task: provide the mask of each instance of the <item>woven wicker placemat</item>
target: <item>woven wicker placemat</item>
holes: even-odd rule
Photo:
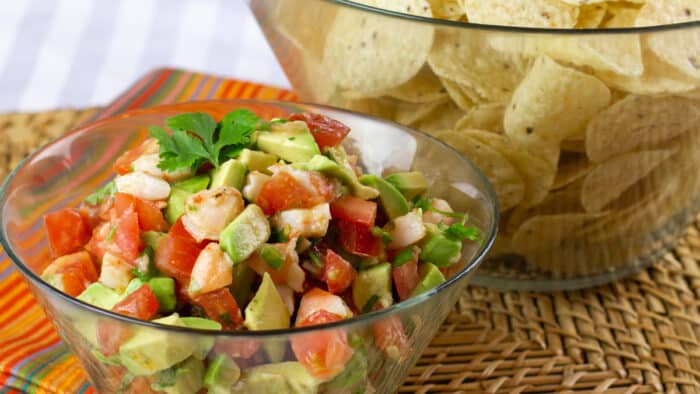
[[[580,393],[700,393],[700,234],[697,221],[679,241],[675,249],[652,267],[629,279],[605,286],[579,291],[548,293],[524,292],[499,292],[477,287],[468,287],[399,392],[438,393],[544,393],[557,392]],[[0,180],[31,150],[74,127],[96,113],[97,109],[0,114],[0,134],[4,142],[0,147]]]

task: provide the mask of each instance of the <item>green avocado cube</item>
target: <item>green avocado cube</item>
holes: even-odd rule
[[[153,389],[164,392],[167,394],[196,394],[203,386],[203,381],[205,370],[204,365],[202,361],[194,358],[189,358],[181,363],[158,373],[155,377],[152,387]]]
[[[222,329],[222,325],[218,322],[209,319],[197,317],[182,317],[181,320],[186,327],[208,330],[220,331]],[[202,336],[195,339],[198,343],[193,352],[192,356],[200,360],[206,359],[207,355],[214,345],[215,339],[212,337],[206,337]]]
[[[206,189],[210,182],[210,177],[205,174],[200,174],[202,175],[197,175],[182,181],[172,184],[171,187],[190,192],[191,193],[195,193],[200,191]]]
[[[156,277],[149,279],[148,284],[159,302],[159,311],[162,313],[169,313],[175,310],[176,305],[175,284],[174,279],[169,277]]]
[[[412,297],[416,296],[429,290],[445,282],[446,280],[439,268],[433,264],[429,263],[422,263],[419,268],[419,272],[420,280],[416,287],[411,294]]]
[[[199,191],[206,189],[210,181],[209,175],[198,175],[186,180],[172,184],[165,211],[165,218],[171,225],[184,213],[186,200],[191,195]]]
[[[426,241],[422,244],[422,250],[420,256],[420,260],[432,263],[439,267],[447,267],[459,261],[461,255],[462,245],[461,241],[449,238],[440,233],[433,233],[428,236]]]
[[[227,253],[235,265],[248,258],[251,254],[268,240],[271,234],[270,225],[261,208],[254,204],[250,204],[230,223],[227,225],[220,235],[220,245],[223,251]]]
[[[301,169],[319,172],[330,177],[336,178],[349,188],[352,194],[357,197],[367,200],[376,198],[379,194],[378,190],[360,183],[352,169],[341,164],[325,156],[319,154],[314,156],[307,163],[300,163],[295,166]],[[325,152],[330,152],[332,148],[328,148]]]
[[[393,185],[401,192],[402,192],[407,199],[411,199],[423,193],[427,190],[428,185],[424,175],[421,172],[415,171],[409,172],[399,172],[391,174],[385,177],[385,180]]]
[[[265,272],[261,283],[255,295],[248,305],[245,310],[245,326],[251,330],[263,330],[282,329],[290,327],[290,315],[286,305],[274,284],[269,274]]]
[[[142,233],[142,238],[147,247],[150,247],[154,252],[157,248],[158,243],[163,236],[166,235],[165,233],[156,231],[146,231]]]
[[[229,159],[218,167],[213,169],[211,173],[211,181],[210,190],[220,186],[229,186],[241,190],[243,186],[247,169],[245,164],[238,160],[234,159]]]
[[[295,393],[299,394],[304,393],[316,393],[321,382],[312,376],[300,362],[285,362],[260,365],[247,370],[241,378],[240,383],[235,386],[232,393]]]
[[[113,306],[121,300],[121,296],[113,290],[99,282],[96,282],[91,284],[79,295],[76,298],[82,301],[106,310],[111,310]]]
[[[275,155],[256,150],[246,149],[248,148],[242,150],[238,158],[246,166],[249,171],[258,171],[265,174],[271,174],[269,167],[277,163],[278,159]]]
[[[359,310],[372,309],[372,305],[368,305],[371,299],[374,304],[381,306],[382,308],[387,307],[393,304],[391,263],[385,262],[370,267],[360,271],[352,285],[353,300],[356,306]]]
[[[271,131],[267,132],[259,132],[257,140],[257,145],[260,150],[277,156],[286,161],[294,163],[308,161],[315,155],[320,154],[320,151],[314,139],[305,122],[301,121],[293,121],[284,123],[276,123],[271,125]]]
[[[361,175],[359,181],[363,184],[374,188],[379,191],[379,197],[381,205],[388,217],[392,220],[397,217],[402,216],[408,213],[410,209],[409,205],[406,199],[397,188],[387,181],[372,174]]]
[[[219,354],[210,362],[206,370],[204,378],[204,384],[208,391],[208,393],[215,394],[231,394],[231,389],[239,380],[241,373],[240,369],[232,358],[225,354]]]
[[[121,345],[119,351],[119,357],[122,363],[132,375],[137,376],[150,375],[167,369],[191,356],[195,348],[196,344],[181,335],[147,327],[138,327],[132,336]],[[178,326],[185,326],[177,313],[152,321],[156,323]]]

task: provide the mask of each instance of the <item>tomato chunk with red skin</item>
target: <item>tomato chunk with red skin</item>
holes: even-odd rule
[[[130,317],[143,320],[150,320],[155,317],[159,309],[159,305],[157,299],[149,286],[145,284],[130,294],[112,308],[112,311]],[[132,333],[130,328],[124,323],[114,321],[102,320],[98,322],[97,331],[97,338],[101,352],[107,356],[110,356],[117,353],[122,343],[129,339]]]
[[[173,236],[179,237],[192,242],[192,243],[196,244],[198,248],[202,249],[208,244],[215,241],[206,239],[198,243],[195,238],[188,232],[184,226],[180,216],[167,233]]]
[[[368,201],[352,196],[344,196],[330,204],[331,216],[335,219],[360,224],[370,228],[374,226],[377,213],[377,202]]]
[[[158,208],[152,203],[129,194],[116,192],[114,196],[114,205],[118,215],[129,209],[129,207],[132,203],[137,214],[139,227],[142,231],[167,231],[168,225],[160,209]]]
[[[300,120],[306,123],[314,139],[321,150],[325,147],[334,147],[341,143],[350,131],[350,128],[344,124],[338,121],[321,114],[305,113],[300,113],[291,115],[289,120]]]
[[[209,318],[217,321],[222,324],[224,330],[234,330],[242,325],[243,321],[242,315],[240,309],[232,295],[228,289],[223,288],[215,291],[198,295],[192,298],[193,303],[201,307]]]
[[[370,227],[364,225],[337,219],[334,223],[339,231],[339,242],[345,251],[357,255],[365,257],[374,257],[379,256],[382,252],[382,246],[381,239],[373,234]]]
[[[356,272],[350,263],[332,250],[328,249],[326,253],[325,262],[325,267],[323,277],[329,292],[334,294],[338,294],[349,288],[356,276]]]
[[[61,282],[62,291],[71,296],[76,296],[83,292],[85,288],[98,279],[96,268],[88,252],[83,251],[62,256],[56,259],[44,270],[43,274],[50,275],[57,275]]]
[[[256,205],[260,206],[263,211],[266,215],[272,215],[280,211],[301,208],[310,208],[322,203],[330,201],[334,196],[334,191],[329,182],[317,174],[310,174],[311,183],[316,190],[311,190],[287,172],[281,171],[272,176],[262,187],[255,201]]]
[[[372,328],[375,344],[389,357],[395,360],[401,361],[407,358],[410,351],[408,344],[408,340],[402,323],[398,316],[391,316],[373,324]]]
[[[133,149],[124,152],[116,161],[113,166],[113,169],[117,174],[122,175],[132,172],[132,163],[142,155],[153,151],[153,153],[157,152],[158,145],[153,143],[154,142],[150,140],[146,140],[141,144]]]
[[[343,370],[353,353],[352,349],[348,343],[346,332],[341,329],[326,329],[306,334],[296,335],[291,338],[291,347],[297,359],[307,370],[312,375],[322,380],[331,379]],[[295,326],[302,327],[330,323],[342,320],[340,316],[322,309],[311,314]]]
[[[397,267],[396,266],[392,267],[392,275],[395,287],[399,296],[399,299],[402,301],[410,297],[413,291],[419,283],[420,279],[418,272],[418,256],[416,251],[414,249],[414,258]]]
[[[167,234],[159,240],[154,257],[156,268],[163,273],[174,278],[179,282],[188,284],[192,269],[201,250],[201,248],[193,241],[183,237],[174,236],[170,234]]]
[[[88,218],[80,213],[79,209],[67,208],[54,212],[50,213],[44,216],[44,222],[46,230],[48,234],[49,243],[54,256],[61,256],[75,252],[81,249],[90,240],[91,234],[91,230]]]
[[[144,243],[140,236],[140,229],[137,211],[133,202],[120,210],[115,210],[112,220],[112,224],[114,227],[114,232],[112,236],[115,244],[116,244],[125,260],[132,262],[139,257],[144,247]]]

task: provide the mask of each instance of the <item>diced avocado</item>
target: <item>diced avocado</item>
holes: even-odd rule
[[[259,149],[268,153],[273,154],[288,162],[305,162],[311,159],[315,155],[321,153],[315,141],[305,122],[301,121],[293,121],[284,123],[276,123],[271,125],[271,131],[267,132],[262,132],[258,134],[257,145]]]
[[[245,310],[245,326],[251,330],[261,330],[282,329],[290,327],[290,315],[285,303],[281,297],[268,273],[264,273],[262,281],[255,295],[248,305]]]
[[[252,253],[269,239],[271,232],[269,223],[260,207],[254,204],[250,204],[230,223],[226,227],[220,234],[220,246],[229,256],[235,264],[239,263],[248,258]]]
[[[197,317],[182,317],[181,320],[185,326],[193,328],[209,330],[221,330],[222,328],[221,324],[213,320]],[[195,339],[198,343],[193,352],[192,356],[200,360],[204,360],[214,344],[215,339],[211,337],[206,337],[202,336]]]
[[[186,359],[191,355],[196,347],[195,343],[175,333],[161,331],[151,328],[143,327],[137,329],[131,337],[120,346],[119,353],[120,360],[130,373],[136,376],[150,375],[159,371],[165,370]],[[179,326],[184,326],[177,313],[152,321],[156,323]]]
[[[239,379],[241,374],[240,369],[232,358],[224,354],[219,354],[208,365],[204,378],[204,384],[210,394],[231,394],[231,388],[236,384]]]
[[[375,189],[361,184],[358,179],[347,157],[347,154],[342,147],[329,147],[325,149],[325,153],[333,162],[337,163],[347,179],[346,185],[350,188],[353,195],[360,198],[367,200],[373,199],[379,196],[379,192]],[[345,182],[340,174],[336,175],[343,182]]]
[[[385,180],[395,186],[407,199],[411,199],[425,192],[428,186],[425,177],[421,172],[415,171],[409,172],[399,172],[391,174],[385,177]]]
[[[172,225],[184,212],[186,199],[191,195],[199,191],[206,189],[210,181],[209,175],[202,174],[204,175],[198,175],[183,181],[172,184],[170,194],[168,198],[165,214],[165,219]]]
[[[406,199],[397,188],[387,181],[372,174],[364,174],[359,179],[362,184],[372,187],[378,190],[381,204],[390,219],[392,219],[407,214],[410,210],[409,205]]]
[[[411,296],[415,296],[425,292],[447,281],[441,272],[438,267],[433,264],[429,263],[422,263],[419,268],[419,272],[420,280],[416,287],[411,294]]]
[[[432,232],[423,243],[420,258],[423,261],[429,262],[441,267],[447,267],[459,261],[461,256],[462,242],[447,237],[443,234],[439,232]]]
[[[261,365],[247,370],[241,379],[241,383],[237,384],[233,389],[232,393],[278,394],[278,393],[297,394],[312,394],[317,392],[320,382],[308,373],[305,367],[298,362],[284,362]]]
[[[149,286],[158,300],[159,306],[159,311],[162,313],[168,313],[173,312],[176,306],[175,285],[174,279],[169,277],[153,277],[148,282]]]
[[[297,167],[308,171],[313,171],[320,172],[330,177],[336,178],[348,187],[353,195],[366,200],[372,199],[376,198],[379,194],[377,190],[360,183],[352,169],[343,166],[323,155],[316,155],[307,162],[298,164]]]
[[[98,307],[104,309],[111,310],[113,306],[121,300],[121,296],[113,290],[99,282],[96,282],[89,285],[81,294],[77,296],[77,299]]]
[[[352,392],[357,392],[363,388],[358,386],[367,379],[368,367],[367,352],[365,348],[363,339],[357,335],[349,335],[349,343],[353,349],[353,355],[345,366],[342,372],[335,377],[328,383],[328,387],[334,389],[353,389]]]
[[[147,246],[151,247],[153,251],[157,249],[158,242],[160,241],[160,240],[165,234],[165,233],[154,231],[146,231],[142,233],[142,238]]]
[[[194,358],[189,358],[177,365],[160,372],[155,376],[155,380],[151,387],[158,391],[162,391],[168,394],[196,394],[203,386],[203,381],[205,368],[202,361]]]
[[[205,174],[200,174],[187,179],[183,181],[172,184],[170,188],[175,188],[193,193],[198,192],[207,188],[210,182],[210,176]]]
[[[238,160],[234,159],[230,159],[211,171],[211,181],[210,188],[213,189],[220,186],[228,186],[236,188],[240,191],[242,189],[247,169],[245,164]]]
[[[267,174],[271,174],[271,172],[268,168],[276,163],[278,159],[275,155],[259,151],[248,149],[243,149],[238,158],[246,166],[249,171],[258,171]]]
[[[184,190],[176,188],[171,188],[170,195],[169,195],[165,212],[165,217],[167,221],[171,224],[175,223],[180,216],[184,213],[185,207],[185,203],[188,197],[194,193]]]
[[[374,298],[377,304],[383,307],[387,307],[393,303],[392,288],[391,263],[385,262],[373,266],[358,273],[356,280],[352,283],[353,301],[358,309],[363,310],[369,301]]]
[[[120,366],[121,364],[118,354],[113,355],[108,357],[103,354],[103,353],[96,349],[92,349],[94,350],[91,350],[91,354],[100,362],[107,365],[111,365]]]
[[[128,295],[132,293],[138,289],[144,284],[146,283],[146,282],[139,278],[133,278],[129,283],[122,294],[122,299]]]
[[[233,268],[233,278],[230,290],[238,305],[246,305],[250,296],[251,291],[256,275],[255,271],[250,268],[247,264],[236,264]]]

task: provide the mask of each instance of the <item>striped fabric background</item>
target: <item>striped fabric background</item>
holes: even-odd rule
[[[94,393],[77,361],[69,354],[50,323],[33,298],[20,274],[14,269],[6,254],[0,252],[0,394],[11,393]],[[296,98],[291,92],[258,84],[209,76],[204,74],[174,69],[161,69],[152,72],[142,78],[109,105],[97,118],[103,118],[134,108],[187,101],[220,98],[250,98],[292,100]]]
[[[0,0],[0,112],[43,110],[59,108],[104,105],[140,76],[157,67],[169,66],[286,87],[288,83],[244,0]]]

